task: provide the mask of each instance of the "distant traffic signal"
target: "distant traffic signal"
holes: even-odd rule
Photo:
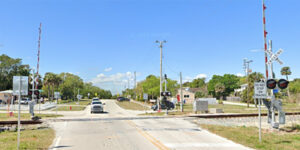
[[[39,96],[40,92],[37,90],[35,90],[34,93],[34,95]],[[28,91],[28,95],[31,96],[32,95],[32,91],[30,91],[32,90]]]
[[[288,81],[284,79],[280,79],[277,84],[280,89],[286,89],[288,87],[289,81]]]
[[[266,84],[268,89],[274,89],[276,86],[276,82],[277,84],[276,80],[272,79],[268,79],[270,80],[267,80]]]
[[[38,90],[35,90],[34,93],[34,95],[39,96],[39,94],[40,94]]]
[[[28,94],[29,96],[32,95],[32,91],[28,91]]]
[[[171,92],[161,92],[161,96],[171,96]]]

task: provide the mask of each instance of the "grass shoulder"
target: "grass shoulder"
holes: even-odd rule
[[[53,129],[49,128],[45,128],[41,129],[30,129],[22,130],[20,133],[21,137],[20,138],[20,149],[28,149],[32,150],[43,149],[48,149],[52,142],[55,137],[55,133]],[[6,131],[4,132],[0,132],[0,141],[1,149],[6,150],[13,150],[17,149],[17,132],[13,131]]]
[[[300,149],[300,125],[295,125],[291,127],[287,127],[282,129],[279,131],[272,132],[268,130],[263,130],[262,133],[262,142],[260,143],[258,139],[258,128],[254,127],[232,127],[216,125],[200,125],[203,129],[207,129],[211,132],[226,138],[240,144],[256,149],[263,150],[276,149],[280,149],[291,150]]]
[[[80,100],[78,103],[78,101],[68,100],[58,100],[58,104],[69,105],[77,105],[86,106],[90,104],[92,100],[90,99],[84,99]]]
[[[58,106],[57,111],[81,111],[85,109],[87,107],[85,106]],[[55,108],[53,109],[52,110],[52,111],[56,111],[56,108]]]
[[[124,109],[135,110],[139,110],[141,111],[147,109],[145,110],[149,110],[149,108],[147,107],[145,107],[137,103],[125,101],[119,102],[119,101],[115,103],[120,106],[120,107]]]

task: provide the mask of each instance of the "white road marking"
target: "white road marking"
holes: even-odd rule
[[[61,141],[61,136],[59,136],[56,141],[54,147],[54,149],[52,150],[56,150],[56,147],[60,146],[59,145],[60,139]]]

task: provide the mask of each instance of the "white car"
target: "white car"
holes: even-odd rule
[[[92,102],[99,101],[100,101],[99,98],[94,98],[93,97]]]
[[[103,105],[105,105],[105,103],[103,103],[100,101],[93,101],[91,104],[91,113],[100,112],[102,113],[103,111]]]

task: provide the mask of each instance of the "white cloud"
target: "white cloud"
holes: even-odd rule
[[[202,78],[207,78],[207,75],[205,74],[198,74],[195,78],[195,79]]]
[[[249,51],[255,53],[258,52],[263,52],[265,50],[263,49],[252,49]]]
[[[184,77],[182,82],[184,83],[185,82],[192,82],[194,79],[203,78],[207,79],[207,75],[205,74],[199,74],[194,77],[186,76]]]
[[[236,75],[239,77],[245,76],[241,73],[237,73]]]
[[[133,85],[133,72],[128,72],[124,73],[119,73],[108,75],[106,75],[102,73],[99,74],[94,78],[89,82],[91,82],[96,86],[97,86],[104,89],[109,90],[114,94],[121,93],[123,89],[124,91],[125,86],[128,87],[128,79],[129,81],[131,89]]]
[[[105,67],[104,72],[110,72],[112,69],[112,67],[108,67],[110,68],[106,68]]]
[[[188,76],[184,77],[185,78],[181,81],[184,83],[187,82],[190,82],[194,79],[192,77]]]

